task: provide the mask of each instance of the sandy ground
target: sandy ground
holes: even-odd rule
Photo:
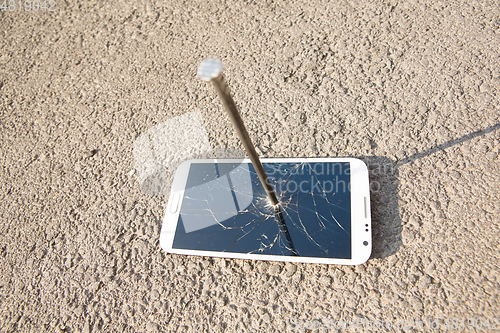
[[[431,331],[430,326],[459,331],[489,330],[499,320],[500,134],[500,7],[493,1],[244,1],[92,2],[55,0],[54,12],[0,12],[0,178],[0,332],[236,332],[341,331],[327,324],[353,321],[349,329],[361,331],[377,321],[398,326],[393,331]],[[194,77],[200,60],[215,55],[224,61],[226,77],[259,152],[266,157],[296,157],[357,156],[386,167],[383,172],[372,172],[372,183],[380,185],[372,192],[373,256],[365,265],[350,267],[307,264],[286,264],[170,255],[161,250],[158,241],[166,198],[141,192],[134,170],[133,141],[144,131],[175,116],[200,109],[212,147],[241,147],[212,87]]]

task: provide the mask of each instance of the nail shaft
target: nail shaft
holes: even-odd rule
[[[215,88],[227,112],[230,119],[233,124],[237,134],[241,141],[267,194],[273,206],[278,205],[278,200],[272,187],[265,171],[247,131],[226,83],[222,74],[219,74],[218,76],[210,80]]]
[[[275,211],[275,217],[285,240],[286,246],[293,256],[299,255],[294,246],[284,219],[282,211],[274,191],[270,184],[269,180],[246,129],[227,85],[222,74],[222,63],[219,59],[208,58],[201,63],[198,69],[198,77],[203,80],[207,81],[211,81],[217,92],[243,145],[251,161],[266,192]]]

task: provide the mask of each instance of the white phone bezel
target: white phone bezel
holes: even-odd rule
[[[249,159],[205,159],[185,161],[179,166],[175,174],[165,212],[160,238],[160,246],[168,253],[228,258],[311,263],[353,265],[361,264],[367,261],[371,255],[372,245],[369,183],[367,165],[362,161],[355,158],[262,158],[261,163],[286,163],[349,162],[351,179],[351,249],[352,259],[346,259],[302,257],[236,253],[178,249],[172,247],[185,188],[191,164],[196,163],[251,163]],[[368,241],[368,245],[363,244]]]

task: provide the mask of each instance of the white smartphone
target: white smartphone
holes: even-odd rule
[[[178,167],[174,177],[160,236],[160,245],[166,252],[180,254],[232,258],[297,262],[352,265],[362,264],[370,258],[372,245],[368,169],[362,160],[351,158],[269,158],[261,161],[280,203],[281,214],[276,214],[249,159],[219,159],[186,161]]]

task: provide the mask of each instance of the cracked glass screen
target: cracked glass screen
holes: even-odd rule
[[[172,248],[195,250],[274,255],[351,259],[351,217],[350,166],[349,162],[315,163],[262,163],[281,204],[281,216],[275,212],[251,163],[191,163]]]

